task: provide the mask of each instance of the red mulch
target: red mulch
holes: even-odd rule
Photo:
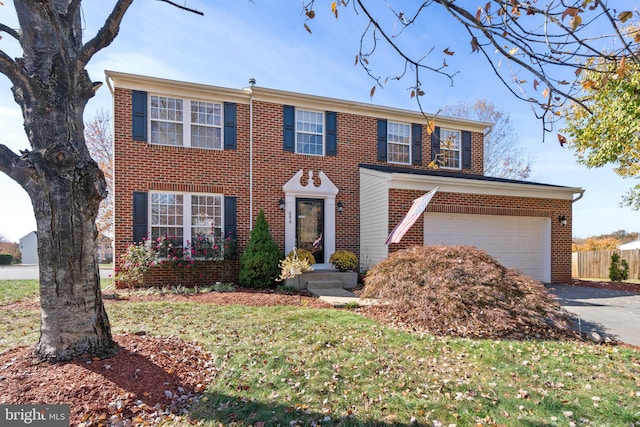
[[[578,279],[572,279],[572,285],[577,286],[596,288],[602,289],[622,291],[640,293],[640,284],[629,283],[621,282],[599,281],[582,280]]]
[[[206,384],[216,376],[216,369],[209,354],[196,344],[186,342],[176,337],[165,338],[131,334],[124,334],[113,337],[121,348],[117,355],[105,360],[82,360],[56,365],[39,362],[31,356],[31,347],[15,348],[0,354],[0,404],[70,404],[72,426],[156,425],[170,422],[197,401]],[[189,295],[146,295],[122,292],[105,294],[105,304],[140,301],[189,301],[209,304],[259,306],[289,305],[328,308],[332,306],[313,297],[242,289],[234,292],[218,292]],[[577,285],[640,292],[640,285],[620,284],[605,282],[573,281]],[[3,305],[2,310],[38,310],[38,303],[32,301]],[[393,319],[375,318],[382,323],[394,324]]]
[[[0,404],[70,404],[71,426],[156,425],[163,422],[171,425],[171,420],[183,412],[198,399],[205,386],[217,374],[210,355],[197,345],[174,337],[167,338],[130,334],[113,336],[121,349],[116,356],[102,360],[83,360],[55,365],[33,359],[31,347],[18,347],[0,354]],[[186,301],[220,305],[270,306],[281,305],[292,305],[319,308],[333,307],[313,297],[244,289],[233,292],[217,292],[187,295],[147,295],[120,291],[104,294],[105,304],[145,301]],[[35,300],[3,305],[1,310],[36,310],[40,308]]]

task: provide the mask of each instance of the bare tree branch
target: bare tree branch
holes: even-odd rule
[[[0,144],[0,172],[3,172],[26,189],[28,179],[30,175],[25,168],[19,166],[27,166],[19,164],[24,161],[23,157],[17,155],[5,145]],[[26,151],[25,156],[28,155]]]
[[[204,14],[203,12],[180,5],[172,1],[168,0],[157,0],[163,2],[164,2],[183,10],[203,16]]]
[[[612,1],[556,0],[539,1],[501,0],[478,3],[449,0],[427,0],[411,4],[401,1],[385,0],[386,6],[393,18],[391,24],[372,13],[380,3],[366,0],[342,0],[336,4],[344,6],[352,5],[356,13],[362,11],[368,21],[361,38],[358,62],[380,87],[388,78],[399,79],[406,75],[408,69],[433,72],[446,76],[453,82],[454,73],[443,68],[448,65],[446,59],[438,65],[438,47],[429,48],[426,54],[412,51],[403,45],[401,36],[410,37],[407,30],[410,26],[416,31],[421,31],[425,22],[419,20],[440,19],[442,15],[436,15],[435,5],[439,6],[469,33],[473,52],[482,53],[494,73],[508,90],[519,99],[531,104],[537,117],[550,126],[559,119],[564,108],[568,103],[577,104],[589,111],[584,101],[583,88],[578,76],[585,70],[603,73],[597,66],[600,60],[625,68],[624,64],[640,62],[640,35],[638,13],[623,9]],[[381,41],[395,52],[404,63],[404,72],[395,77],[379,76],[371,65],[375,51],[381,46]],[[307,0],[303,6],[307,20],[314,18],[315,0]],[[416,71],[413,89],[421,87],[420,74]],[[620,70],[613,66],[613,71],[603,71],[614,75]],[[444,55],[454,55],[447,49],[442,49]],[[365,37],[371,37],[372,44],[365,43]]]
[[[18,41],[20,41],[20,37],[18,32],[15,29],[11,28],[4,24],[0,23],[0,33],[4,32],[8,34]]]
[[[24,91],[30,95],[32,94],[32,89],[30,81],[16,61],[9,57],[4,51],[0,50],[0,73],[8,77],[9,79],[15,87],[20,87]]]
[[[113,41],[119,32],[120,25],[122,20],[133,0],[118,0],[114,8],[102,27],[93,39],[84,44],[78,56],[76,64],[76,70],[81,71],[89,61],[97,52],[106,47]]]

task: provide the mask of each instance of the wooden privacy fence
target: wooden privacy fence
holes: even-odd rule
[[[609,269],[611,262],[611,256],[615,253],[620,254],[621,258],[626,260],[629,265],[629,270],[628,279],[640,279],[640,249],[634,249],[632,250],[610,250],[583,252],[576,252],[572,253],[572,277],[577,278],[609,278]]]

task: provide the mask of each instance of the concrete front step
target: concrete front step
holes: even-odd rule
[[[307,288],[310,289],[314,288],[315,289],[324,289],[339,288],[343,288],[343,282],[340,280],[309,280],[307,283]]]
[[[312,295],[316,296],[321,300],[337,307],[343,307],[348,304],[357,304],[360,306],[364,306],[374,304],[375,300],[365,299],[361,299],[354,294],[342,288],[317,288],[309,287],[308,290]]]
[[[307,289],[310,282],[323,282],[328,281],[336,283],[340,281],[341,285],[331,286],[332,287],[341,287],[347,289],[355,289],[357,285],[357,273],[353,272],[342,272],[335,270],[315,270],[313,271],[301,274],[291,279],[287,279],[285,283],[286,286],[290,286],[297,289]]]

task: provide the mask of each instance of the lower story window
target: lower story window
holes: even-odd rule
[[[153,241],[161,243],[161,256],[188,257],[209,257],[218,252],[223,227],[222,196],[209,194],[175,193],[151,193],[150,201],[151,215],[150,221],[151,235]]]

